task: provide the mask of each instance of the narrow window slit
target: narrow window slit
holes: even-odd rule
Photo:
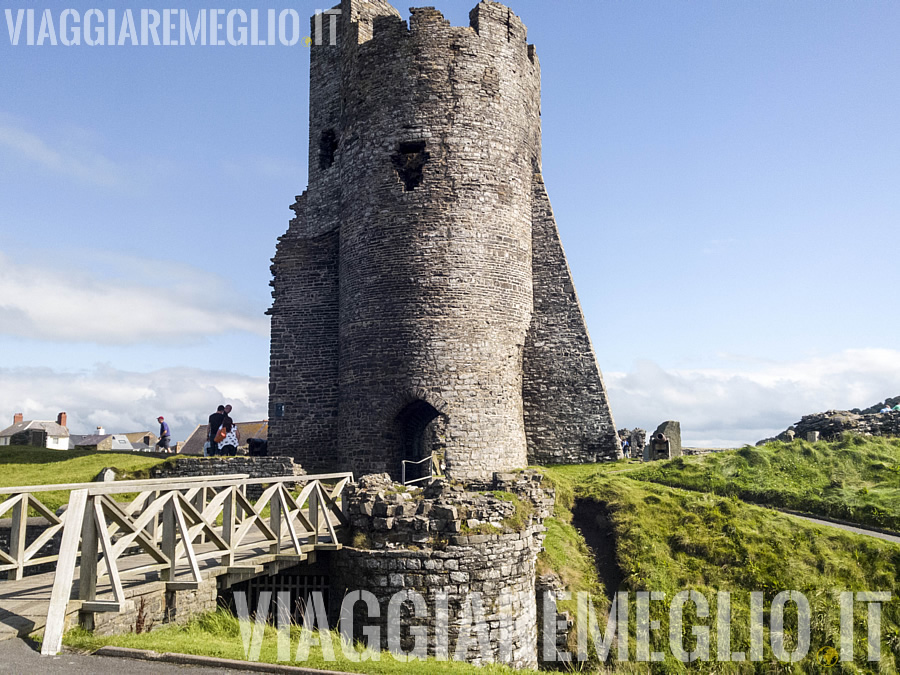
[[[326,129],[321,135],[319,145],[319,159],[320,169],[326,170],[332,166],[337,148],[338,144],[336,135],[334,129]]]

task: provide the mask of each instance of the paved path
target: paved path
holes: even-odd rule
[[[240,671],[224,671],[218,668],[195,667],[127,659],[93,656],[85,654],[63,653],[56,656],[41,656],[32,643],[19,639],[0,641],[0,675],[96,675],[104,673],[123,675],[219,675],[223,673]]]
[[[782,509],[776,509],[779,511],[793,517],[809,522],[827,527],[838,528],[856,534],[878,538],[900,545],[900,536],[877,531],[858,526],[821,519],[816,517]]]

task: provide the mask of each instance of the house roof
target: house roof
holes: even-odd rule
[[[180,452],[181,454],[202,455],[204,446],[208,435],[208,424],[197,425],[197,427],[184,443]],[[242,422],[236,422],[239,431],[242,445],[246,445],[248,438],[256,438],[267,439],[268,427],[268,420],[260,420],[262,421]]]
[[[150,431],[140,431],[136,432],[130,432],[122,434],[124,436],[128,438],[128,440],[132,442],[132,444],[138,443],[142,443],[144,438],[148,436],[155,441],[157,438],[156,434]]]
[[[20,422],[12,425],[0,432],[0,437],[10,437],[18,433],[31,430],[43,430],[51,437],[68,437],[69,433],[67,428],[51,421],[30,420]]]
[[[103,441],[110,438],[112,439],[111,448],[114,450],[133,450],[132,444],[129,440],[126,435],[118,434],[110,434],[96,435],[81,436],[74,445],[78,447],[85,447],[96,446]]]

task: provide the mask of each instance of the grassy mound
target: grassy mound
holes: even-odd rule
[[[103,468],[111,467],[131,478],[137,479],[149,477],[148,470],[152,467],[167,461],[160,458],[110,452],[72,451],[20,446],[0,447],[0,487],[91,482]],[[68,502],[68,490],[38,493],[40,501],[53,510]]]
[[[735,496],[746,501],[792,509],[900,531],[900,439],[891,439],[851,436],[836,443],[820,442],[814,444],[799,440],[787,444],[779,442],[698,457],[685,457],[646,465],[628,474],[632,478],[726,496]]]
[[[667,654],[664,662],[652,664],[607,664],[619,672],[684,672],[689,669],[711,672],[819,672],[814,653],[826,645],[834,646],[839,635],[839,611],[832,591],[891,590],[894,599],[883,607],[881,672],[897,672],[900,646],[900,546],[815,525],[728,497],[675,490],[659,485],[632,480],[633,473],[618,474],[614,464],[601,467],[552,467],[546,473],[571,503],[579,501],[610,522],[616,540],[616,559],[624,582],[618,590],[631,592],[631,626],[635,625],[634,591],[657,591],[665,594],[666,602],[652,602],[650,620],[660,620],[660,629],[651,631],[651,650]],[[696,590],[708,600],[711,618],[697,621],[697,625],[711,626],[711,655],[715,658],[716,640],[715,620],[717,591],[732,592],[732,650],[748,652],[750,637],[750,591],[764,591],[766,608],[777,593],[787,590],[800,591],[809,599],[812,611],[811,647],[807,658],[796,664],[779,663],[769,647],[769,633],[766,629],[764,661],[757,663],[715,663],[686,665],[674,659],[669,648],[668,601],[679,591]],[[866,628],[865,605],[859,604],[855,611],[856,665],[866,670]],[[557,542],[548,536],[546,560],[560,558]],[[566,565],[577,568],[578,545],[566,549]],[[684,630],[686,650],[692,648],[691,623],[686,613]],[[632,628],[631,659],[636,657]],[[786,617],[786,632],[790,633],[790,616]]]

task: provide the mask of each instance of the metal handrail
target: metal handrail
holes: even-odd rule
[[[410,485],[417,482],[428,481],[432,480],[434,477],[434,453],[432,453],[428,456],[420,460],[402,460],[401,465],[401,482],[405,485]],[[430,462],[430,468],[429,475],[420,478],[412,479],[408,481],[406,479],[406,468],[407,464],[415,465],[419,465],[426,462]]]

